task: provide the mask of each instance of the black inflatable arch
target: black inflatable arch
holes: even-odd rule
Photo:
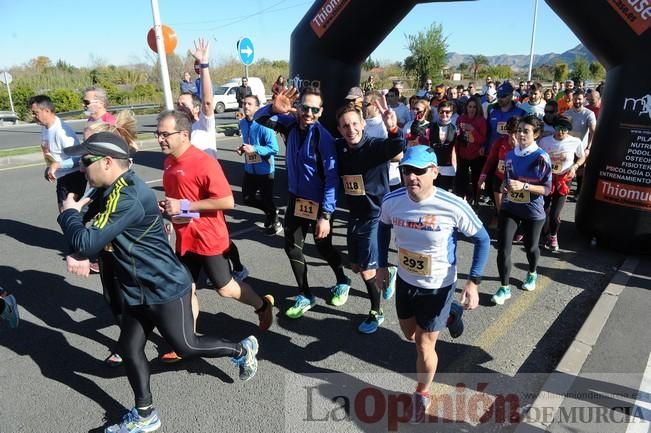
[[[600,244],[627,252],[651,254],[651,30],[651,2],[644,0],[545,0],[548,4],[607,69],[607,83],[591,155],[586,168],[583,190],[576,208],[576,223],[579,230],[588,236],[595,236]],[[322,122],[334,131],[333,113],[342,102],[349,88],[360,83],[362,63],[416,4],[432,2],[415,0],[317,0],[292,33],[290,57],[290,83],[300,88],[309,85],[319,86],[324,96],[325,110]]]

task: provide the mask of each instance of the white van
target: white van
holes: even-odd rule
[[[236,90],[241,84],[241,78],[233,78],[215,89],[214,96],[215,113],[222,113],[226,110],[235,110],[239,109],[236,98]],[[258,96],[261,106],[267,103],[264,86],[260,78],[256,77],[248,77],[248,84],[251,88],[254,95]]]

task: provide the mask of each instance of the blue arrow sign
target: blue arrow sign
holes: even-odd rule
[[[252,64],[254,59],[254,48],[252,43],[249,38],[243,38],[238,41],[237,47],[239,56],[241,61],[244,65],[248,66]]]

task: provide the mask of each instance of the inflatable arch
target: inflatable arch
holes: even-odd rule
[[[607,69],[607,78],[598,125],[585,175],[583,189],[576,208],[576,227],[587,236],[595,236],[601,245],[632,253],[651,253],[651,33],[651,0],[545,0],[548,4]],[[319,86],[324,96],[325,114],[321,121],[334,131],[333,113],[342,102],[349,88],[360,83],[361,64],[416,4],[430,2],[415,0],[317,0],[292,33],[290,57],[290,83],[300,88],[309,85]]]

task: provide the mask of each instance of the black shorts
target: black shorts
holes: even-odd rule
[[[440,331],[446,328],[455,292],[455,284],[438,289],[424,289],[409,284],[403,280],[398,275],[396,286],[396,307],[398,318],[402,320],[409,319],[414,317],[419,327],[425,331],[430,332]]]
[[[193,282],[196,282],[202,269],[213,284],[215,288],[219,289],[226,286],[232,279],[230,263],[228,259],[224,255],[208,256],[200,255],[192,252],[188,252],[182,256],[177,254],[181,262],[188,270],[192,278]]]
[[[58,179],[56,186],[57,202],[60,204],[66,199],[69,193],[73,193],[77,195],[76,199],[79,200],[83,195],[86,189],[87,181],[84,173],[78,171],[70,173]]]

